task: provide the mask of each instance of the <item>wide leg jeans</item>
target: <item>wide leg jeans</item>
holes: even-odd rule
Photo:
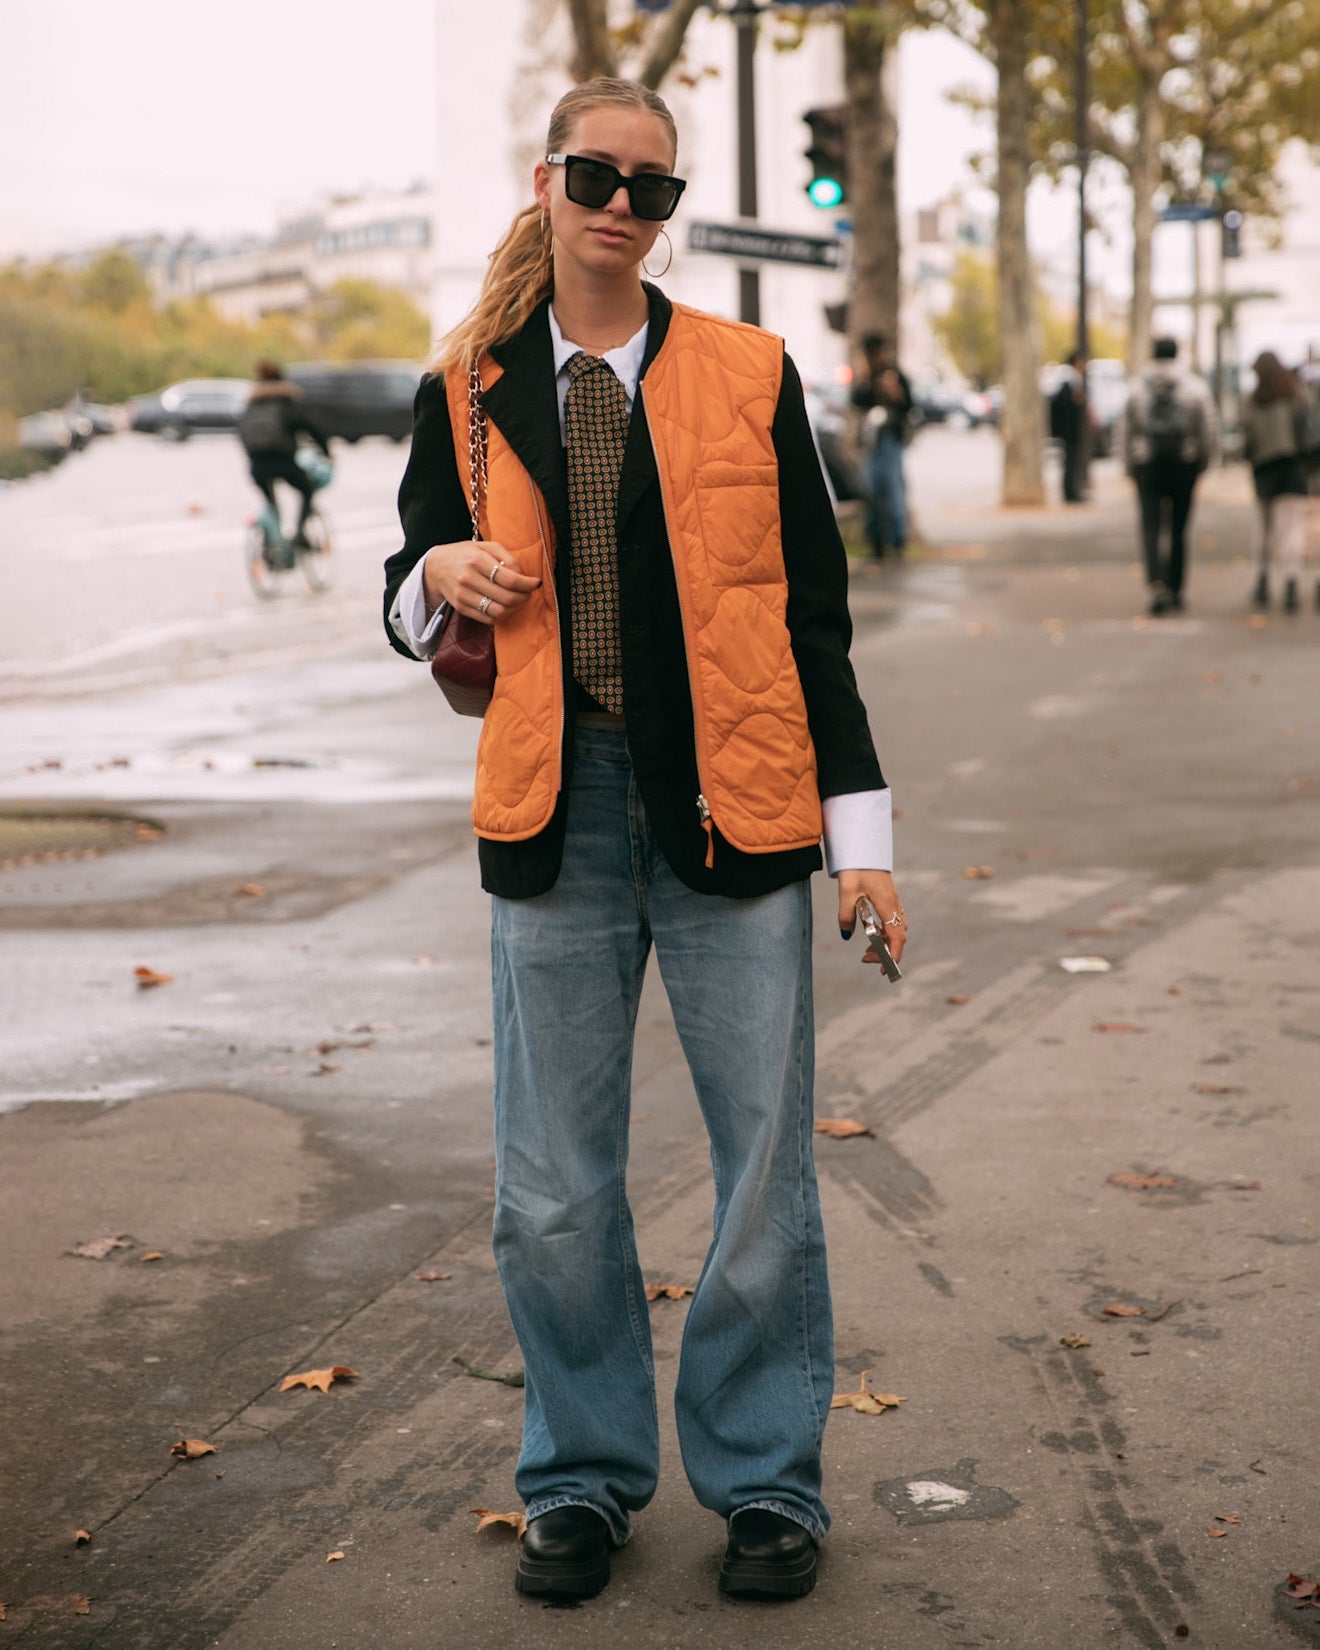
[[[833,1386],[832,1320],[823,1232],[812,1154],[813,1026],[809,884],[803,880],[763,897],[740,901],[693,892],[669,870],[648,827],[621,731],[583,726],[578,732],[563,869],[550,893],[525,900],[494,899],[492,928],[497,1186],[494,1249],[526,1370],[524,1436],[515,1480],[530,1517],[572,1503],[599,1510],[619,1544],[657,1487],[659,1447],[649,1316],[625,1185],[634,1029],[646,963],[653,944],[710,1139],[715,1190],[712,1240],[688,1310],[674,1400],[684,1467],[699,1503],[725,1517],[745,1507],[771,1507],[821,1537],[829,1521],[821,1495],[821,1443]]]

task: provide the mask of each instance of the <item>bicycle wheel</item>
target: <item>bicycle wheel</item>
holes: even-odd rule
[[[306,546],[297,547],[297,560],[309,587],[315,594],[329,590],[333,580],[332,542],[327,522],[320,513],[314,511],[307,520],[304,531],[308,542]]]
[[[254,593],[263,600],[273,599],[277,592],[278,573],[272,565],[265,532],[258,521],[249,526],[245,537],[244,560],[248,581]]]

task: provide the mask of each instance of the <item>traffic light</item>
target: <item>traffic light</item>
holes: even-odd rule
[[[1240,234],[1243,222],[1243,213],[1233,208],[1222,213],[1222,239],[1221,243],[1222,255],[1226,260],[1241,257]]]
[[[802,117],[811,134],[810,146],[804,153],[812,168],[812,175],[805,192],[813,204],[823,209],[836,208],[848,200],[847,140],[847,122],[846,107],[839,105],[809,110]]]

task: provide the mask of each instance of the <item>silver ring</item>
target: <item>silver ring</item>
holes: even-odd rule
[[[489,595],[482,597],[477,604],[478,610],[482,615],[486,614],[491,605],[492,599]]]
[[[497,584],[497,574],[503,563],[498,561],[490,570],[488,576],[489,581],[493,584]]]
[[[884,920],[883,926],[906,926],[906,918],[900,913],[896,912],[888,918]]]

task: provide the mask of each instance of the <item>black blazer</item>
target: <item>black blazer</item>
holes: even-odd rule
[[[715,833],[714,866],[705,868],[707,841],[696,807],[698,783],[692,710],[680,610],[653,449],[640,392],[634,402],[621,476],[618,505],[620,623],[628,746],[644,805],[664,857],[684,883],[699,891],[734,897],[756,896],[809,876],[821,863],[819,848],[746,855]],[[779,466],[783,550],[788,583],[787,620],[816,753],[821,797],[880,788],[884,783],[851,666],[846,560],[810,431],[797,372],[788,357],[771,432]],[[565,458],[561,441],[546,299],[517,336],[491,351],[504,373],[485,395],[486,416],[504,435],[544,496],[557,540],[556,582],[561,615],[569,612],[570,527]],[[405,546],[386,561],[384,607],[387,635],[398,651],[412,658],[388,622],[398,587],[431,545],[467,540],[471,533],[466,496],[456,459],[442,377],[430,376],[417,391],[411,454],[398,496]],[[532,897],[553,887],[561,863],[575,719],[565,717],[564,788],[550,824],[534,838],[514,844],[479,839],[482,885],[487,891],[508,898]],[[673,309],[663,293],[647,284],[650,315],[642,378],[663,344]],[[565,704],[575,703],[568,634],[563,635]]]

